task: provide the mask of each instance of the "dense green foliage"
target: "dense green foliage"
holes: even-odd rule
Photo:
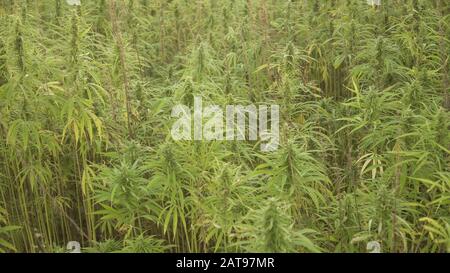
[[[369,6],[365,0],[101,0],[83,1],[80,7],[68,6],[64,0],[0,0],[0,252],[63,252],[68,241],[79,241],[87,252],[242,252],[365,252],[368,241],[379,241],[383,252],[450,252],[450,100],[449,73],[450,1],[444,0],[382,1],[380,8]],[[170,135],[172,107],[179,103],[192,105],[194,95],[202,96],[204,103],[223,105],[232,104],[280,104],[281,144],[277,152],[261,152],[256,141],[174,141]]]

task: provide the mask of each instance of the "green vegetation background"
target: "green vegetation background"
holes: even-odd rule
[[[449,0],[382,1],[381,7],[372,7],[363,0],[198,0],[120,0],[83,1],[80,7],[69,6],[63,0],[0,0],[0,252],[62,252],[68,241],[77,240],[88,252],[367,252],[366,245],[372,241],[378,242],[383,252],[450,252],[450,177]],[[257,142],[175,142],[170,138],[171,108],[178,103],[191,105],[195,94],[202,96],[205,104],[280,104],[281,143],[278,152],[262,153]]]

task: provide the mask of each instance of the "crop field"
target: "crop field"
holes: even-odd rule
[[[236,253],[379,252],[450,253],[450,1],[446,0],[30,0],[0,0],[0,253],[84,252],[183,253]]]

